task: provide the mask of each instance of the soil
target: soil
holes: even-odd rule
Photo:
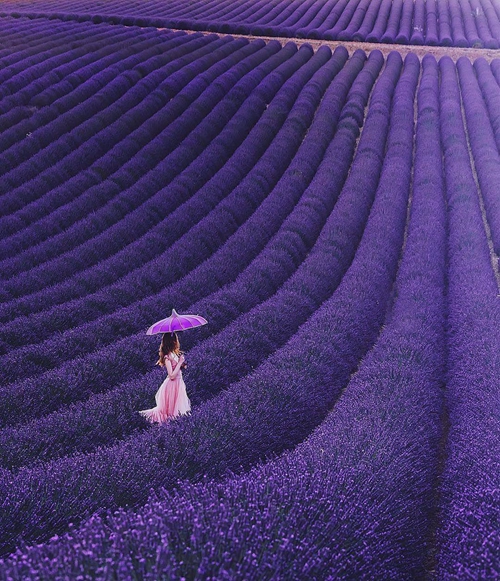
[[[374,43],[362,42],[351,42],[319,40],[296,38],[256,36],[231,34],[231,36],[236,38],[242,37],[250,40],[254,40],[258,38],[266,41],[277,40],[283,45],[289,42],[294,42],[299,46],[305,44],[309,44],[315,51],[321,46],[329,46],[332,50],[339,46],[344,46],[350,54],[359,49],[364,50],[367,54],[374,50],[380,50],[385,58],[392,50],[397,52],[403,57],[410,52],[416,54],[420,60],[427,54],[431,54],[438,60],[443,56],[448,56],[455,61],[464,56],[468,58],[472,61],[477,58],[482,57],[489,62],[500,57],[500,50],[488,49],[435,46],[428,46]],[[192,33],[197,31],[184,30],[183,32]]]

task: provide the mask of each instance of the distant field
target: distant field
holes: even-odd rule
[[[433,45],[498,49],[500,45],[500,3],[496,0],[213,0],[86,0],[7,0],[2,2],[0,14],[21,16],[58,18],[64,20],[73,19],[82,21],[119,23],[129,25],[165,27],[226,33],[250,34],[260,36],[280,36],[329,40],[375,42],[420,45]]]

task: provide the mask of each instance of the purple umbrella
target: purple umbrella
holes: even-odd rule
[[[180,315],[172,308],[172,314],[168,317],[157,322],[148,329],[146,334],[149,335],[160,333],[174,332],[196,327],[206,324],[208,321],[204,318],[198,315],[194,315],[190,314]]]

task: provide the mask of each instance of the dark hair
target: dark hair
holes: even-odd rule
[[[165,358],[169,353],[174,353],[180,357],[181,352],[179,339],[177,333],[164,333],[162,339],[159,350],[159,358],[156,364],[165,367]]]

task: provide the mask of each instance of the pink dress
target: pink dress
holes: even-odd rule
[[[182,377],[182,372],[181,368],[174,379],[166,378],[163,382],[155,395],[156,407],[138,412],[152,423],[157,422],[162,423],[175,416],[188,413],[191,408],[190,400],[187,395],[185,384]],[[172,365],[172,370],[174,370],[178,363],[178,356],[169,353],[168,358]]]

